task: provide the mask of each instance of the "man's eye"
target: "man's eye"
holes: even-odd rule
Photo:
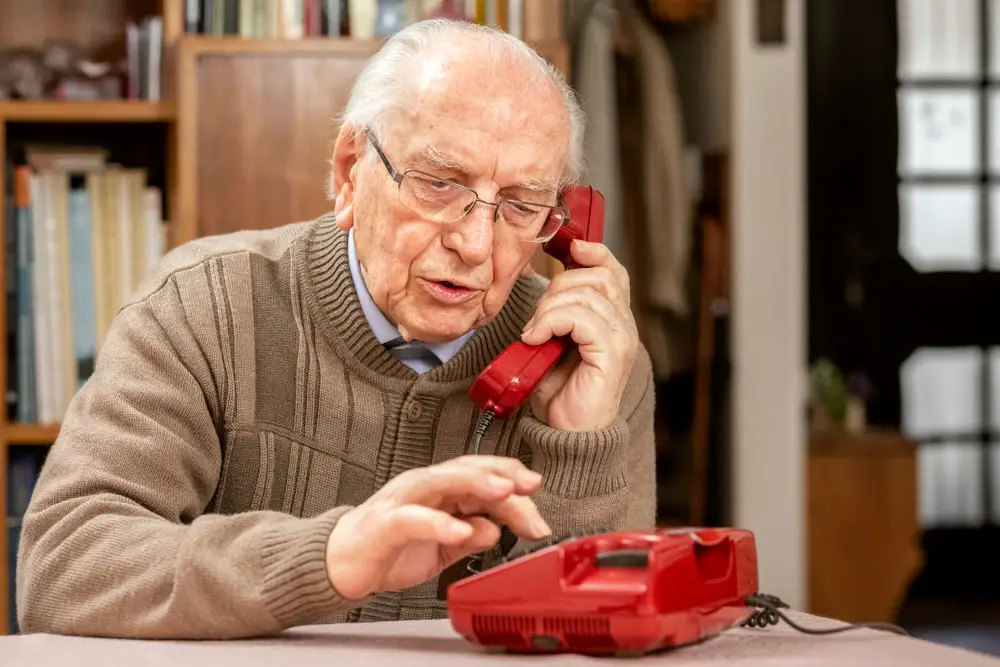
[[[442,191],[449,189],[454,186],[452,183],[445,181],[430,181],[430,188]]]

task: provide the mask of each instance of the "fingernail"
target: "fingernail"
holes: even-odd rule
[[[545,537],[551,534],[551,529],[547,523],[541,517],[537,517],[532,523],[532,529],[538,538]]]
[[[522,339],[527,338],[532,333],[533,329],[533,327],[528,327],[523,331],[522,335]]]
[[[534,326],[535,318],[533,315],[525,324],[523,328],[524,333],[525,332],[530,331]]]

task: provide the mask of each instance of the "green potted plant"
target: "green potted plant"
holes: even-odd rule
[[[809,378],[811,423],[814,429],[820,430],[831,427],[839,427],[843,425],[846,417],[849,395],[847,383],[842,372],[832,361],[826,358],[820,358],[810,366]]]

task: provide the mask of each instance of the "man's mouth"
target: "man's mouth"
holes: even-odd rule
[[[427,292],[437,301],[448,304],[455,304],[464,302],[473,297],[479,290],[465,284],[449,280],[437,280],[427,279],[420,281]]]

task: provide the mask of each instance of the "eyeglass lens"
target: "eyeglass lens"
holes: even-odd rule
[[[462,218],[477,203],[477,196],[475,192],[458,184],[413,171],[405,173],[400,183],[400,199],[403,204],[427,217],[443,223],[452,223]],[[496,212],[498,222],[502,224],[504,232],[524,240],[547,240],[561,225],[564,217],[561,211],[545,205],[515,200],[501,200]]]

